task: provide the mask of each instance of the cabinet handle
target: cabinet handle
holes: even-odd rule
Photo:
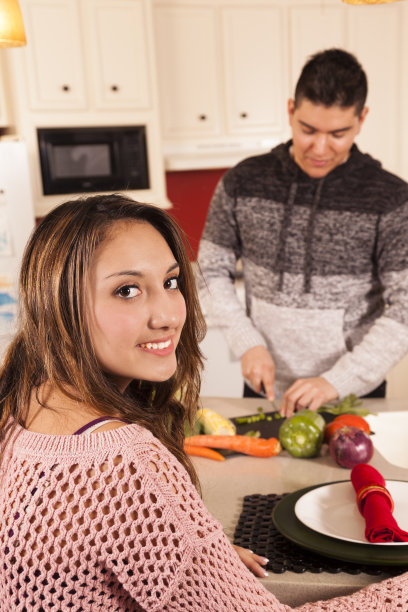
[[[240,115],[240,117],[244,119],[248,117],[248,113],[246,112],[241,112]]]
[[[207,115],[203,114],[200,114],[198,117],[199,120],[202,121],[206,121],[207,119]]]
[[[114,84],[112,86],[111,84],[110,90],[116,92],[120,90],[118,89],[120,89],[118,85]]]
[[[69,85],[65,84],[63,85],[62,85],[61,89],[63,90],[61,91],[67,92],[71,90],[69,89],[71,89]]]

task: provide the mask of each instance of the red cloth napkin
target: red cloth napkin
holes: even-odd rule
[[[373,542],[397,542],[408,541],[408,532],[401,530],[392,514],[394,504],[391,495],[385,487],[385,482],[383,476],[373,467],[367,464],[358,464],[352,469],[351,476],[351,480],[357,495],[357,505],[366,522],[365,536],[368,541]]]

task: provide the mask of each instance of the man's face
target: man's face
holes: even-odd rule
[[[313,103],[304,97],[296,109],[293,100],[289,100],[288,105],[289,122],[292,129],[293,146],[292,150],[293,158],[303,171],[313,178],[320,178],[325,176],[335,168],[347,159],[355,138],[360,131],[363,122],[368,111],[366,106],[360,116],[356,115],[354,106],[344,108],[336,105],[328,107]]]

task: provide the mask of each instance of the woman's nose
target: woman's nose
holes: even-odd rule
[[[156,329],[163,328],[177,328],[180,324],[180,307],[177,301],[166,296],[164,297],[157,297],[151,300],[150,307],[150,313],[149,322],[151,327]]]

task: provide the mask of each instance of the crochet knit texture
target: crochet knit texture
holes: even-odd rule
[[[73,612],[115,611],[234,612],[289,611],[242,564],[219,524],[206,509],[185,470],[152,434],[137,425],[127,425],[115,430],[82,436],[51,436],[18,429],[16,438],[6,453],[0,491],[0,559],[3,570],[0,582],[0,612],[36,611]],[[408,610],[408,579],[406,575],[375,584],[352,596],[301,606],[298,612],[350,610],[354,612]]]

